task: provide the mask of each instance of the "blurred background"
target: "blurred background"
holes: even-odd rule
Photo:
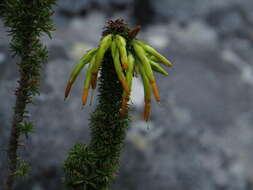
[[[112,190],[253,190],[253,184],[253,32],[253,0],[247,0],[70,0],[59,0],[55,10],[54,21],[56,28],[52,41],[45,37],[42,39],[49,49],[49,56],[48,63],[42,68],[41,92],[40,96],[35,97],[35,105],[29,106],[31,119],[35,127],[35,132],[27,139],[21,139],[21,143],[26,144],[20,150],[20,155],[30,163],[32,169],[27,178],[17,180],[16,190],[54,190],[63,189],[62,181],[63,175],[62,167],[68,151],[77,142],[89,142],[89,115],[94,109],[96,105],[96,91],[92,105],[81,109],[82,81],[84,77],[84,73],[79,77],[70,97],[65,103],[63,99],[63,93],[69,73],[82,54],[88,49],[97,46],[105,23],[108,19],[123,18],[132,28],[139,24],[143,26],[138,38],[148,42],[174,63],[174,68],[168,69],[169,77],[156,75],[161,93],[161,104],[152,103],[152,115],[148,123],[142,121],[143,99],[142,87],[139,77],[135,80],[130,113],[132,120],[128,131],[120,169],[116,180],[113,184]],[[17,82],[18,75],[16,61],[11,56],[9,50],[9,38],[1,20],[0,21],[0,180],[6,170],[6,145],[10,130],[15,99],[14,92]]]

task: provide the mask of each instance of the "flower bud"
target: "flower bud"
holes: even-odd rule
[[[154,48],[145,43],[138,40],[133,40],[137,43],[142,46],[145,51],[154,56],[159,60],[165,65],[169,67],[173,66],[172,63],[163,56],[157,52]]]
[[[119,51],[120,55],[120,59],[122,64],[123,69],[126,70],[128,67],[128,61],[126,47],[126,42],[125,38],[121,37],[123,36],[117,35],[116,36],[116,41]]]
[[[119,50],[117,48],[116,43],[114,40],[111,45],[111,51],[114,64],[114,67],[120,82],[121,82],[122,86],[128,95],[129,93],[130,95],[130,91],[124,74],[122,70],[119,58]]]

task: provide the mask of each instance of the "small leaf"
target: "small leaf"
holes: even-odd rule
[[[22,122],[24,123],[20,123],[17,127],[17,129],[19,133],[19,134],[23,135],[22,134],[26,136],[27,139],[29,137],[27,136],[31,133],[32,133],[36,132],[33,130],[33,126],[31,122]]]
[[[30,170],[30,168],[27,162],[26,162],[20,158],[17,158],[17,169],[14,173],[13,175],[17,177],[25,177],[28,173]]]

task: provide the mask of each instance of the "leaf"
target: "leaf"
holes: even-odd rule
[[[28,135],[35,132],[33,129],[33,124],[30,122],[26,122],[26,121],[22,123],[20,123],[17,127],[18,133],[21,135],[25,135],[26,137],[27,139],[28,137]]]

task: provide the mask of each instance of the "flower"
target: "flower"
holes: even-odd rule
[[[124,118],[128,107],[129,96],[131,92],[132,80],[133,76],[137,76],[140,74],[143,82],[145,98],[145,103],[143,117],[146,122],[149,117],[151,109],[151,99],[152,91],[155,98],[159,103],[160,99],[160,95],[153,72],[153,71],[158,72],[164,75],[168,75],[168,73],[158,64],[161,63],[168,67],[172,66],[171,62],[159,53],[152,47],[146,43],[138,40],[136,36],[140,30],[140,25],[131,31],[127,27],[122,20],[118,19],[115,21],[109,21],[108,23],[111,27],[107,27],[103,34],[104,34],[103,38],[100,41],[99,46],[86,52],[81,58],[78,64],[74,68],[69,78],[65,92],[65,99],[67,98],[70,92],[72,85],[85,65],[88,65],[88,69],[86,73],[86,77],[84,83],[84,87],[82,99],[83,106],[87,103],[88,93],[90,88],[95,89],[99,70],[104,61],[103,60],[106,53],[110,53],[112,57],[112,61],[119,80],[123,88],[122,103],[120,111],[121,117]]]

